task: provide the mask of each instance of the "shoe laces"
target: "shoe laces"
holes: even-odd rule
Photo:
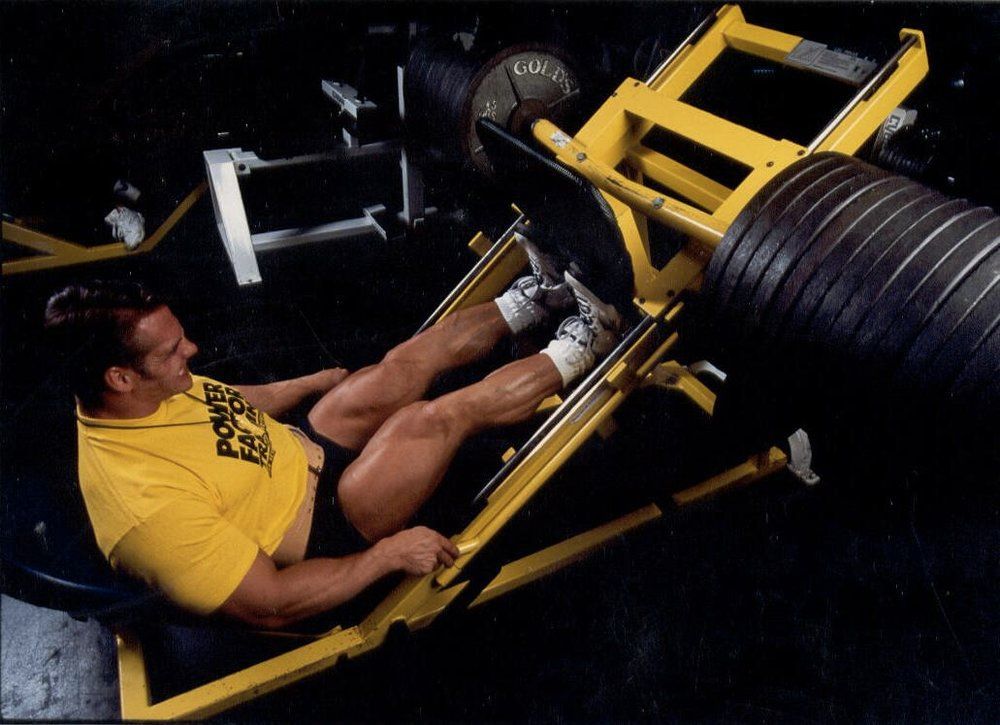
[[[523,294],[525,298],[531,301],[536,301],[543,293],[542,285],[536,278],[529,276],[525,276],[515,281],[514,286]]]
[[[528,256],[528,261],[534,277],[540,286],[543,286],[544,280],[543,271],[540,262],[536,259],[534,255],[529,253]]]
[[[573,316],[565,318],[558,328],[555,335],[556,339],[570,339],[574,342],[585,347],[589,347],[593,338],[593,331],[590,323],[581,316]]]
[[[586,296],[578,294],[576,296],[576,300],[579,311],[579,316],[585,324],[592,329],[595,327],[595,323],[594,308],[591,302]]]
[[[544,252],[528,237],[520,232],[518,242],[526,254],[533,275],[540,288],[551,289],[561,285],[561,273],[558,263],[549,255]],[[547,271],[547,267],[552,268]]]

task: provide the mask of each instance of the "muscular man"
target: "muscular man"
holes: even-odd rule
[[[169,308],[136,283],[96,283],[69,287],[49,299],[45,325],[60,335],[63,347],[74,356],[71,366],[77,405],[80,484],[98,543],[109,562],[160,589],[179,606],[205,615],[216,611],[261,627],[278,628],[343,603],[380,578],[396,571],[422,575],[451,564],[459,552],[449,539],[424,527],[404,528],[436,488],[462,442],[479,430],[526,420],[541,401],[587,371],[614,344],[620,319],[615,309],[603,303],[520,235],[534,271],[496,300],[463,310],[389,351],[379,363],[352,373],[338,368],[272,384],[231,386],[190,373],[188,362],[198,352]],[[429,401],[422,399],[437,374],[482,358],[504,336],[522,331],[576,305],[579,314],[566,318],[545,351],[499,368],[479,382]],[[275,421],[312,394],[320,397],[299,429]],[[336,490],[336,508],[326,487]]]

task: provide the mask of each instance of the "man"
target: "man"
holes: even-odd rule
[[[461,443],[476,431],[526,420],[541,401],[585,373],[615,342],[620,319],[613,307],[605,305],[520,234],[517,239],[528,252],[533,271],[496,300],[461,311],[389,351],[380,362],[351,374],[339,368],[273,384],[231,386],[190,373],[188,363],[198,350],[168,307],[138,285],[101,283],[69,287],[49,299],[45,322],[73,355],[73,385],[77,403],[80,484],[99,546],[110,562],[160,589],[177,605],[202,614],[217,612],[261,627],[278,628],[341,604],[389,573],[427,574],[440,565],[450,566],[459,552],[449,539],[425,527],[405,528],[413,515],[435,490]],[[437,374],[480,359],[504,337],[524,331],[575,305],[580,313],[565,319],[545,351],[499,368],[479,382],[429,401],[422,399]],[[310,410],[303,431],[274,420],[313,394],[322,396]],[[336,487],[337,509],[323,510],[330,497],[315,495],[326,486]]]

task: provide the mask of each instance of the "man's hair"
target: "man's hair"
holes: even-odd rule
[[[159,297],[137,282],[95,281],[69,286],[49,298],[45,311],[45,327],[62,353],[68,357],[67,372],[72,389],[85,407],[99,406],[105,388],[104,373],[110,367],[118,365],[139,369],[146,351],[136,348],[133,338],[135,326],[142,317],[165,304]]]

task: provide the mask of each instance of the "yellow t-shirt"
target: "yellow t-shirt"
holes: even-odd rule
[[[114,420],[88,418],[78,411],[79,480],[99,547],[115,568],[121,567],[166,593],[177,604],[200,613],[213,612],[231,595],[246,574],[260,549],[273,554],[296,514],[306,492],[307,460],[301,443],[286,427],[247,403],[238,391],[205,377],[195,376],[192,388],[163,402],[154,414],[140,419]]]

